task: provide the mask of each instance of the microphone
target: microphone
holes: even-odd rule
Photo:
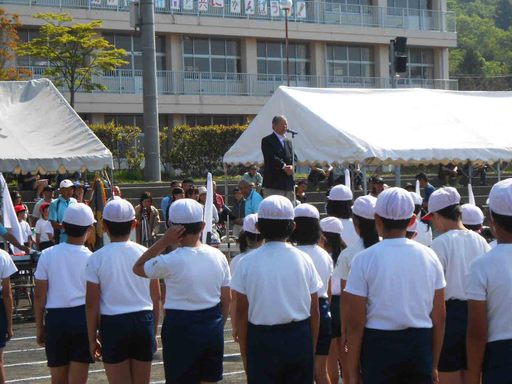
[[[287,129],[287,132],[292,133],[290,134],[295,135],[299,134],[298,132],[290,129]]]

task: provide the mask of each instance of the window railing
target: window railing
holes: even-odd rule
[[[157,71],[157,85],[158,93],[162,95],[207,95],[230,96],[271,96],[278,87],[287,84],[287,75],[237,73],[170,71]],[[290,74],[290,86],[294,87],[337,88],[391,88],[390,78],[370,77],[299,75]],[[94,77],[93,81],[103,85],[106,89],[102,91],[94,91],[94,93],[142,94],[143,88],[142,71],[122,69],[108,72],[101,76]],[[414,87],[457,90],[458,86],[457,80],[400,78],[397,82],[399,87]],[[43,77],[44,68],[38,67],[25,67],[31,71],[34,78]]]
[[[335,2],[307,1],[295,1],[288,21],[299,23],[309,23],[359,26],[364,27],[392,28],[431,31],[450,32],[456,32],[456,18],[454,12],[422,9],[398,8],[343,4]],[[232,6],[233,1],[225,0],[223,7],[214,7],[211,1],[201,1],[201,7],[198,0],[186,0],[182,1],[168,0],[155,0],[155,11],[162,14],[195,16],[202,17],[215,17],[275,21],[283,20],[284,17],[278,7],[279,1],[267,0],[265,6],[259,6],[259,2],[253,2],[254,8],[236,7]],[[42,6],[62,9],[67,8],[75,8],[95,10],[120,11],[128,11],[128,1],[124,0],[0,0],[0,4],[12,4],[34,6]],[[173,4],[178,4],[177,8],[173,8]],[[238,4],[242,3],[238,0]]]

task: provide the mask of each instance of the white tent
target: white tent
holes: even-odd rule
[[[512,161],[512,135],[510,130],[512,105],[512,92],[467,92],[421,89],[325,89],[280,87],[262,109],[243,134],[224,156],[224,164],[248,164],[263,161],[260,146],[261,138],[271,133],[271,120],[274,115],[285,115],[288,120],[288,128],[300,132],[292,142],[300,164],[309,164],[323,162],[377,164],[411,164],[446,163],[451,161],[494,162],[501,160]]]
[[[113,168],[112,154],[85,124],[51,82],[46,79],[28,81],[0,82],[0,172],[53,172],[57,171],[98,170],[108,167]]]

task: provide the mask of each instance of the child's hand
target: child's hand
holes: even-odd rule
[[[90,354],[94,361],[101,361],[102,354],[101,347],[99,340],[96,340],[89,343]]]
[[[170,245],[178,245],[180,242],[182,238],[185,231],[185,230],[184,226],[178,225],[173,225],[165,232],[164,236],[165,242]]]
[[[11,325],[9,328],[8,326],[6,337],[6,341],[8,341],[12,338],[13,334],[13,329]]]
[[[42,328],[38,328],[36,332],[36,341],[39,346],[44,347],[45,347],[45,338],[44,329]]]

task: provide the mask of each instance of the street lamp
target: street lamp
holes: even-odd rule
[[[288,13],[291,9],[293,5],[293,4],[292,0],[280,0],[280,8],[285,11],[285,43],[286,65],[287,85],[289,88],[290,84],[290,74],[289,61],[288,40]]]

